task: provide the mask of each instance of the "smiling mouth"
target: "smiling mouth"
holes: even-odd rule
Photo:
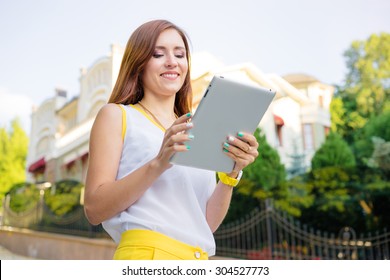
[[[174,79],[172,78],[176,78],[180,75],[177,73],[164,73],[159,76],[161,76],[167,78]]]

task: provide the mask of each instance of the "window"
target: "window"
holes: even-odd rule
[[[276,124],[276,128],[277,144],[279,146],[283,146],[282,131],[282,125],[280,125]]]
[[[319,104],[322,109],[324,106],[323,96],[321,95],[319,95]]]
[[[277,146],[283,146],[282,132],[282,128],[284,124],[284,120],[281,117],[274,114],[274,119],[276,132]]]

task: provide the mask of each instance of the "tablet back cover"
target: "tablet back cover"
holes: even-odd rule
[[[249,85],[226,79],[222,77],[215,76],[210,83],[192,119],[194,126],[188,133],[194,135],[194,139],[188,142],[191,149],[185,152],[176,153],[171,159],[171,163],[215,171],[232,172],[235,162],[224,153],[222,146],[229,135],[236,136],[239,131],[253,133],[259,124],[261,119],[275,96],[275,92],[269,89]]]

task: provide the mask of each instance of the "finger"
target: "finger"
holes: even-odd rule
[[[245,142],[240,139],[236,138],[232,136],[229,136],[227,140],[227,143],[230,145],[232,145],[240,149],[245,152],[249,152],[251,149],[250,145],[246,142]]]
[[[250,155],[246,155],[245,157],[241,157],[234,153],[230,150],[230,151],[225,148],[224,147],[224,152],[228,157],[232,158],[235,163],[235,169],[241,170],[253,162],[254,162],[255,158],[254,156]]]
[[[194,138],[194,136],[186,134],[174,134],[176,135],[172,135],[167,141],[167,145],[170,146],[177,145],[181,145],[190,146],[188,145],[190,144],[186,143]]]
[[[254,147],[257,149],[258,145],[257,140],[253,134],[242,132],[238,132],[237,134],[237,138],[240,139],[245,142],[249,144],[249,146]]]
[[[257,153],[257,148],[258,146],[256,141],[254,146],[251,146],[249,143],[238,138],[232,137],[234,136],[229,136],[227,140],[227,143],[231,145],[235,146],[240,149],[246,153],[248,153],[254,155]]]
[[[181,144],[174,144],[171,148],[174,153],[179,152],[185,152],[190,150],[190,146],[189,145]]]
[[[171,135],[179,133],[182,133],[187,131],[194,127],[192,122],[187,122],[189,123],[184,123],[176,124],[172,125],[166,132]]]
[[[165,135],[169,137],[170,135],[175,134],[182,131],[192,128],[192,123],[189,122],[192,116],[192,113],[187,113],[176,119],[173,123],[170,128],[167,129]]]
[[[235,146],[230,144],[226,142],[223,144],[224,152],[226,150],[232,154],[238,159],[247,159],[251,156],[252,156],[251,154],[245,151],[240,147]]]
[[[184,143],[185,141],[190,140],[190,136],[183,134],[178,134],[172,136],[165,141],[163,143],[159,153],[160,157],[165,158],[171,158],[174,153],[179,152],[184,152],[189,150],[190,149],[190,145]]]
[[[192,113],[190,112],[185,114],[184,114],[178,118],[177,118],[173,124],[174,125],[186,122],[188,122],[192,116]]]

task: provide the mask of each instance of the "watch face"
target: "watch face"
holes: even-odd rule
[[[243,174],[243,171],[241,170],[238,175],[236,179],[239,180],[240,180]]]

